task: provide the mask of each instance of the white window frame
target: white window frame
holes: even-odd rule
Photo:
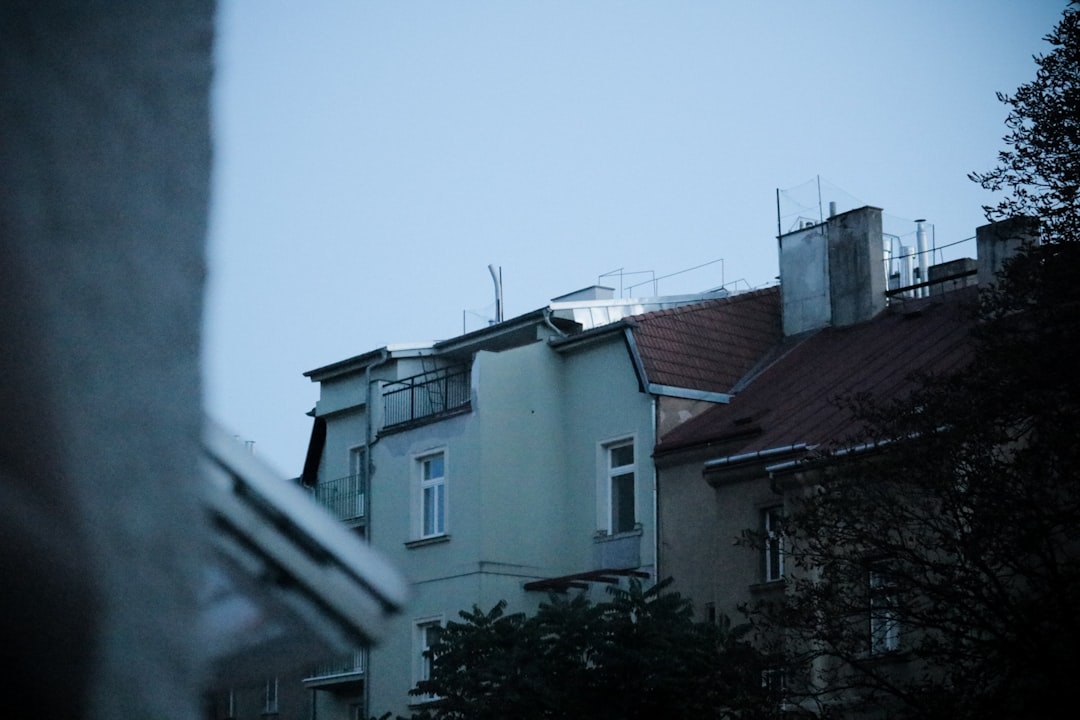
[[[266,680],[263,715],[279,714],[279,678],[275,676]]]
[[[356,517],[366,517],[367,475],[367,453],[368,449],[366,445],[358,445],[349,448],[349,476],[357,477],[360,491],[356,498]]]
[[[422,680],[430,679],[431,659],[424,657],[424,653],[430,648],[428,631],[433,628],[445,628],[444,618],[442,615],[421,618],[414,620],[413,645],[413,685],[414,689]],[[438,696],[430,695],[420,695],[410,702],[414,705],[434,701]]]
[[[600,443],[600,464],[602,468],[599,491],[598,516],[599,528],[609,534],[632,532],[640,526],[640,510],[637,499],[639,474],[637,464],[638,459],[636,438],[631,436]],[[628,527],[620,528],[617,521],[618,500],[616,490],[616,480],[630,475],[633,523]],[[630,463],[619,465],[613,465],[614,452],[625,447],[630,447],[634,457]]]
[[[883,572],[872,566],[868,573],[869,613],[869,635],[870,653],[875,656],[898,651],[900,644],[900,618],[896,603],[897,590],[894,585]]]
[[[784,562],[785,558],[783,538],[779,527],[783,517],[783,506],[776,505],[761,509],[761,519],[763,535],[763,546],[762,571],[764,582],[778,582],[784,578]]]
[[[444,536],[447,531],[448,459],[446,449],[438,449],[416,456],[416,470],[418,477],[417,518],[417,536],[422,539]],[[430,462],[438,457],[441,461],[442,475],[429,475]],[[429,525],[429,504],[432,500],[435,505],[431,514],[431,522]]]

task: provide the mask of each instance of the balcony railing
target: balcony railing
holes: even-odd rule
[[[310,674],[303,680],[309,684],[326,684],[334,682],[344,682],[358,679],[364,672],[364,652],[359,650],[320,664],[311,670]]]
[[[383,390],[384,410],[384,427],[388,428],[442,415],[467,406],[470,401],[470,371],[468,366],[456,366],[425,373],[387,384]]]
[[[343,521],[353,521],[364,518],[366,513],[366,489],[363,476],[358,474],[346,476],[335,480],[318,483],[312,490],[315,500],[337,518]]]

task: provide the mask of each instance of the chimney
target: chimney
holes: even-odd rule
[[[982,286],[993,284],[1005,260],[1017,252],[1026,243],[1038,244],[1039,222],[1037,218],[1028,216],[1019,216],[1005,220],[991,223],[976,228],[978,284]]]
[[[792,335],[829,325],[844,326],[869,320],[886,307],[886,282],[881,208],[867,206],[830,217],[826,222],[779,236],[781,290],[783,298],[783,324],[785,335]]]

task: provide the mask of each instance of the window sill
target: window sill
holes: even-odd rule
[[[413,540],[405,542],[404,544],[407,549],[413,549],[448,542],[450,539],[450,535],[445,534],[435,536]]]
[[[619,540],[630,537],[639,537],[643,535],[643,526],[639,523],[632,530],[613,533],[603,530],[599,530],[593,535],[594,542],[599,543]]]
[[[755,595],[782,593],[785,586],[785,580],[781,578],[776,580],[764,581],[752,584],[749,587],[750,592]]]
[[[857,664],[866,667],[875,667],[899,664],[908,661],[912,659],[912,654],[910,650],[901,647],[889,650],[867,651],[864,656],[856,661]]]

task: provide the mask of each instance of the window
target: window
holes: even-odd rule
[[[347,508],[343,520],[352,517],[363,517],[365,513],[367,463],[366,462],[366,447],[352,447],[349,451],[349,486],[347,490]]]
[[[773,582],[783,579],[784,569],[784,561],[783,542],[781,531],[783,512],[782,507],[776,506],[762,510],[762,527],[764,539],[763,550],[763,578],[765,582]]]
[[[882,654],[897,650],[899,646],[900,627],[896,588],[885,567],[879,564],[869,570],[870,644],[871,654]]]
[[[773,666],[763,670],[761,675],[762,681],[762,688],[768,693],[772,695],[781,695],[787,690],[787,672],[785,668],[778,666]]]
[[[445,534],[446,496],[445,458],[443,452],[419,458],[420,474],[420,495],[421,537],[425,538]]]
[[[278,703],[278,678],[274,677],[267,680],[265,690],[265,700],[263,714],[276,714],[279,712]]]
[[[415,631],[416,658],[414,672],[414,684],[430,679],[434,660],[433,649],[440,639],[443,630],[441,617],[437,619],[427,619],[416,622]],[[420,702],[425,702],[435,699],[434,695],[420,695]]]
[[[620,533],[633,531],[636,527],[634,451],[633,441],[606,446],[609,511],[608,528],[611,533]]]

